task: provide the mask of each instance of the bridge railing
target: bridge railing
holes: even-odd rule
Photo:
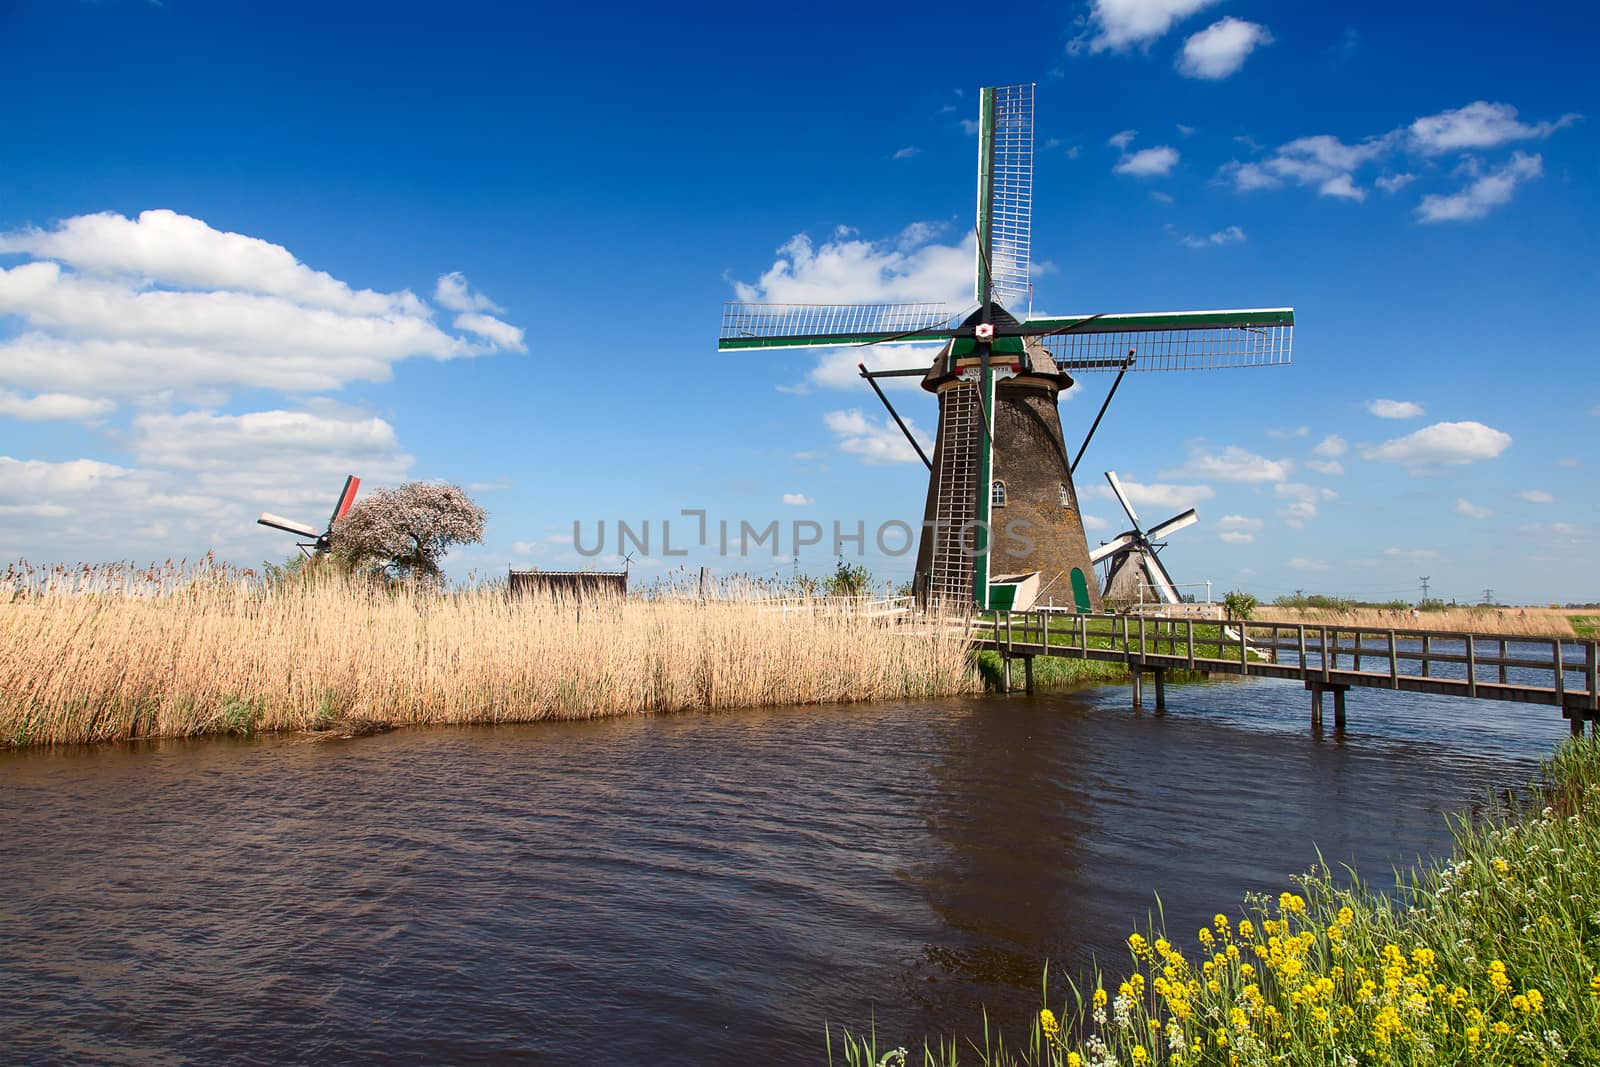
[[[1577,638],[1269,622],[1211,622],[1193,619],[1158,619],[1128,615],[1075,615],[1038,610],[981,616],[972,623],[972,637],[985,646],[1010,655],[1052,655],[1122,661],[1142,670],[1174,668],[1294,678],[1330,686],[1359,685],[1531,700],[1600,713],[1600,641]]]

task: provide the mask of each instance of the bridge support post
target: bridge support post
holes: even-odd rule
[[[1010,693],[1012,689],[1011,658],[1009,654],[1002,654],[1002,690],[1006,693]]]
[[[1157,667],[1153,672],[1155,685],[1155,707],[1157,711],[1164,711],[1166,707],[1165,694],[1165,669]]]
[[[1131,673],[1132,685],[1132,706],[1136,709],[1142,708],[1142,665],[1135,664]]]
[[[1329,684],[1315,678],[1307,678],[1304,685],[1311,695],[1311,724],[1314,729],[1320,729],[1323,722],[1323,693],[1332,693],[1334,701],[1334,724],[1336,729],[1342,731],[1346,725],[1346,694],[1350,686],[1337,683]]]
[[[1034,670],[1034,657],[1030,655],[1023,658],[1025,689],[1026,694],[1033,695],[1035,691]]]

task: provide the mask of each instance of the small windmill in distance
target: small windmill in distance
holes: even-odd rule
[[[1110,559],[1103,596],[1125,605],[1142,601],[1142,587],[1153,587],[1160,602],[1173,605],[1182,602],[1176,586],[1156,554],[1167,536],[1198,521],[1198,512],[1193,507],[1144,532],[1135,512],[1114,471],[1108,471],[1105,476],[1133,527],[1092,552],[1089,557],[1094,565]]]
[[[353,505],[360,483],[359,476],[348,475],[328,522],[326,529],[320,532],[308,525],[264,511],[258,519],[258,524],[290,533],[308,539],[304,542],[297,542],[297,547],[309,555],[321,555],[332,546],[332,529],[335,523],[347,513]]]

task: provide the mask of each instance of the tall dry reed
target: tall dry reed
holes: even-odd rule
[[[1413,616],[1410,611],[1375,608],[1360,608],[1347,610],[1285,607],[1265,605],[1256,609],[1252,617],[1254,621],[1315,625],[1371,627],[1375,629],[1406,629],[1553,637],[1576,636],[1569,615],[1559,609],[1477,607],[1422,611]]]
[[[618,601],[577,603],[545,598],[508,598],[502,586],[448,593],[376,589],[331,575],[269,587],[248,573],[207,566],[139,572],[107,568],[14,570],[0,590],[0,744],[63,743],[232,731],[314,729],[336,718],[377,718],[399,723],[501,722],[602,717],[707,708],[930,697],[979,689],[962,637],[949,626],[907,627],[850,613],[780,614],[756,602]]]

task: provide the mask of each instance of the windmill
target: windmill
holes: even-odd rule
[[[258,519],[258,524],[291,533],[307,539],[296,544],[303,550],[311,549],[313,554],[321,555],[331,547],[333,525],[348,512],[353,505],[361,481],[357,476],[348,475],[328,521],[326,529],[320,532],[311,526],[264,511]]]
[[[1124,605],[1146,601],[1144,589],[1153,589],[1159,602],[1177,605],[1181,600],[1174,582],[1157,555],[1171,534],[1198,521],[1197,510],[1190,508],[1146,531],[1142,529],[1135,511],[1114,471],[1107,471],[1106,475],[1113,492],[1129,519],[1132,527],[1089,554],[1093,565],[1110,560],[1103,595]]]
[[[989,609],[1026,608],[1026,589],[1053,590],[1081,612],[1099,610],[1100,590],[1088,582],[1092,569],[1072,478],[1077,459],[1069,460],[1056,403],[1081,371],[1118,373],[1078,455],[1079,459],[1126,372],[1284,365],[1290,361],[1294,314],[1292,308],[1030,317],[1030,276],[1033,149],[1033,85],[981,89],[974,304],[963,311],[938,302],[842,305],[729,302],[724,308],[718,351],[864,346],[882,343],[943,345],[926,370],[861,371],[909,440],[912,436],[875,379],[916,374],[939,401],[938,431],[931,460],[911,441],[930,471],[914,586],[920,601]]]

